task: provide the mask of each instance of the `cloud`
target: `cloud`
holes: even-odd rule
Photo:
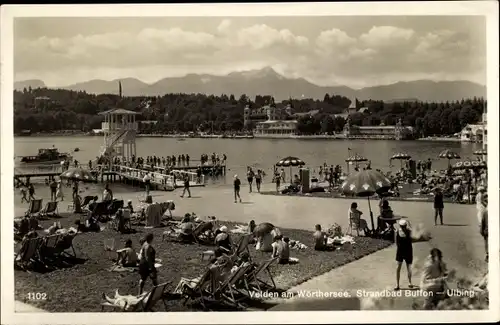
[[[299,35],[293,28],[276,28],[268,24],[258,24],[243,26],[233,24],[234,20],[225,19],[210,28],[189,31],[187,27],[159,28],[146,28],[126,31],[89,34],[79,34],[68,37],[17,38],[14,44],[15,69],[16,77],[27,76],[43,79],[50,84],[50,80],[45,80],[44,76],[53,80],[72,80],[61,85],[80,81],[71,78],[84,78],[89,74],[91,78],[128,77],[138,77],[150,74],[162,78],[175,70],[175,75],[182,75],[182,71],[189,73],[207,73],[273,66],[288,77],[302,77],[320,84],[344,84],[352,86],[364,86],[371,83],[392,82],[419,78],[464,79],[479,81],[484,78],[485,64],[485,45],[467,33],[443,29],[422,32],[407,27],[391,26],[370,26],[359,33],[351,33],[340,28],[326,28],[314,34]],[[62,76],[71,71],[81,71],[77,74],[56,77],[58,70]]]
[[[226,33],[228,31],[232,24],[232,21],[228,19],[224,19],[224,21],[223,19],[219,25],[218,24],[217,31],[220,33]]]

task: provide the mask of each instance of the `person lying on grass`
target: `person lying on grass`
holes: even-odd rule
[[[122,266],[125,267],[134,267],[138,265],[138,257],[136,252],[133,248],[132,245],[132,241],[131,239],[127,239],[125,243],[125,247],[122,249],[116,251],[116,252],[118,256],[117,260],[117,264]]]
[[[126,311],[133,310],[140,301],[147,301],[148,297],[151,292],[147,292],[143,293],[138,296],[128,295],[120,295],[117,288],[114,298],[109,297],[103,292],[102,297],[106,302],[119,307]]]

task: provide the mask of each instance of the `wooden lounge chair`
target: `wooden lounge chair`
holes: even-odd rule
[[[60,256],[64,254],[70,257],[76,258],[76,252],[73,243],[74,238],[77,236],[77,233],[71,234],[65,233],[67,234],[61,234],[61,237],[58,242],[56,247],[57,255]],[[71,249],[72,254],[71,254],[67,251]]]
[[[41,238],[42,240],[39,249],[41,261],[45,263],[48,260],[58,255],[57,247],[59,242],[63,235],[59,234],[55,234],[55,235],[46,236]]]
[[[29,202],[29,206],[28,209],[25,214],[31,217],[36,216],[34,217],[38,217],[40,212],[42,209],[42,204],[43,200],[41,199],[34,199]]]
[[[76,207],[75,206],[75,199],[73,199],[72,199],[68,205],[67,207],[67,211],[70,212],[74,211]],[[80,205],[79,203],[80,209],[82,206],[80,197],[79,195],[76,199],[80,201]]]
[[[122,312],[154,312],[153,308],[160,299],[163,303],[166,312],[167,310],[167,306],[165,298],[166,292],[165,293],[166,287],[172,282],[166,282],[153,287],[150,292],[144,295],[143,297],[133,308],[127,309],[127,305],[119,306],[106,302],[101,303],[101,309],[103,312],[106,307],[109,307]]]
[[[56,217],[58,217],[58,203],[57,201],[53,201],[51,202],[47,202],[47,203],[44,209],[40,211],[39,216],[43,218]]]
[[[250,289],[246,281],[245,276],[253,265],[249,264],[248,265],[239,267],[235,272],[230,275],[228,279],[221,283],[214,294],[216,299],[221,297],[227,302],[231,305],[235,307],[245,309],[245,307],[239,302],[250,297]],[[246,292],[243,292],[241,286],[242,282],[245,288],[244,288]],[[239,298],[235,297],[238,293],[244,297]]]
[[[205,308],[205,296],[209,296],[213,291],[215,284],[214,270],[208,268],[204,273],[198,281],[196,281],[193,279],[181,278],[180,282],[174,291],[174,293],[180,293],[184,300],[183,305],[186,305],[189,300],[197,298],[202,298],[201,301],[202,304]],[[205,289],[210,286],[210,289]]]
[[[15,264],[21,268],[21,269],[25,270],[34,262],[40,262],[39,248],[42,243],[42,238],[37,237],[24,241],[17,254],[15,254],[14,260]]]
[[[274,258],[267,260],[258,265],[256,269],[246,276],[246,280],[249,286],[256,288],[260,291],[262,291],[262,288],[275,289],[276,287],[274,280],[269,268],[274,262],[277,262],[278,258]],[[266,273],[268,278],[270,282],[265,280],[261,277],[263,273]]]
[[[89,204],[94,200],[94,196],[85,196],[83,201],[81,205],[82,210],[83,209],[86,209]]]
[[[253,235],[254,234],[244,234],[240,239],[237,246],[236,247],[235,245],[236,249],[234,252],[235,255],[240,256],[243,252],[247,252],[250,257],[250,252],[248,247],[252,239]]]

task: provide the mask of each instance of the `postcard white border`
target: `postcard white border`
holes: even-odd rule
[[[13,255],[8,253],[12,250],[13,236],[12,230],[13,192],[12,186],[13,170],[13,68],[13,17],[70,17],[165,16],[216,16],[220,17],[241,16],[334,16],[425,15],[481,15],[487,18],[487,88],[489,136],[488,153],[489,166],[498,166],[499,159],[498,114],[499,104],[498,59],[498,3],[494,1],[446,1],[434,2],[389,2],[340,3],[222,4],[181,4],[173,5],[151,4],[103,5],[7,5],[1,7],[1,176],[1,234],[2,252],[1,256],[2,274],[1,283],[2,323],[9,324],[137,324],[182,324],[197,323],[230,324],[242,322],[248,323],[347,323],[442,322],[460,323],[464,321],[481,322],[499,320],[499,310],[493,307],[499,305],[499,218],[498,198],[490,200],[490,253],[489,276],[490,298],[490,311],[384,311],[300,312],[246,312],[244,317],[238,317],[236,313],[219,312],[215,313],[148,313],[139,315],[106,313],[14,313]],[[488,192],[495,197],[500,187],[498,169],[490,167]]]

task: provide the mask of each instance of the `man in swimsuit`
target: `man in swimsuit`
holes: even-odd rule
[[[397,285],[394,290],[400,290],[400,276],[402,264],[404,262],[406,262],[408,278],[409,282],[409,289],[413,288],[412,279],[412,272],[411,268],[413,260],[413,251],[412,244],[411,231],[408,227],[407,220],[401,219],[398,223],[400,227],[396,232],[395,239],[397,247],[396,257],[397,265],[396,277]]]

